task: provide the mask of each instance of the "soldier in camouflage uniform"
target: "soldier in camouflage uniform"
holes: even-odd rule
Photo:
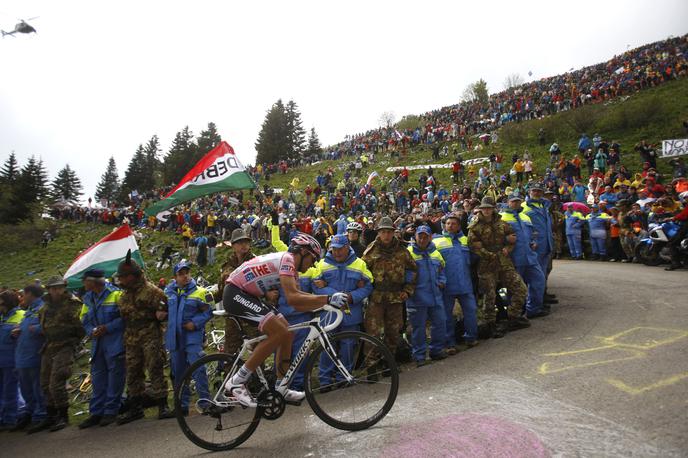
[[[231,245],[232,251],[226,262],[222,264],[220,279],[218,283],[218,295],[217,300],[222,300],[222,296],[224,289],[226,280],[233,271],[245,262],[256,257],[251,251],[251,238],[240,228],[233,231],[231,237]],[[240,348],[243,342],[241,333],[234,319],[227,317],[225,325],[225,330],[224,351],[229,354],[235,354]],[[258,333],[257,328],[250,326],[246,326],[243,331],[252,338],[257,337]]]
[[[400,340],[400,332],[403,325],[403,303],[414,293],[416,264],[408,251],[394,235],[395,228],[390,217],[382,217],[377,227],[378,233],[377,237],[368,247],[365,251],[362,258],[373,275],[373,290],[370,296],[365,318],[365,329],[368,334],[378,337],[384,332],[384,342],[394,355]],[[407,271],[414,273],[407,279]]]
[[[126,355],[126,373],[127,391],[131,402],[130,410],[118,418],[118,424],[124,424],[144,417],[143,398],[146,389],[145,382],[145,371],[147,371],[150,379],[152,397],[157,400],[159,412],[158,419],[173,418],[174,414],[168,409],[167,400],[168,384],[163,371],[165,355],[162,344],[162,333],[160,321],[165,320],[167,313],[167,298],[161,290],[147,280],[140,267],[128,252],[126,259],[119,264],[117,274],[124,291],[118,302],[120,312],[125,324],[124,340]]]
[[[57,431],[68,425],[68,413],[69,401],[66,385],[67,381],[71,375],[75,349],[85,334],[79,318],[82,303],[66,290],[66,281],[59,277],[52,277],[46,285],[49,293],[44,297],[45,305],[39,310],[38,315],[41,329],[45,337],[45,342],[42,352],[40,376],[41,387],[45,395],[48,417],[31,431],[36,432],[49,427],[51,431]]]
[[[561,255],[563,247],[563,237],[564,233],[563,231],[565,218],[563,213],[560,210],[561,206],[557,197],[553,195],[552,202],[553,202],[550,208],[554,245],[554,257],[559,258]]]
[[[495,210],[494,201],[486,196],[478,207],[479,211],[477,216],[469,226],[468,244],[471,250],[480,257],[478,272],[479,283],[484,295],[484,318],[492,325],[496,319],[495,300],[498,283],[507,288],[512,300],[508,308],[509,324],[502,321],[497,322],[492,337],[503,337],[509,328],[518,328],[530,326],[529,320],[522,314],[527,295],[527,288],[515,269],[510,257],[510,252],[514,245],[516,236],[510,225],[502,221],[500,216]]]

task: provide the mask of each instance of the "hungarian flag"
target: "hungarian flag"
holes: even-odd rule
[[[255,183],[236,156],[232,147],[222,140],[219,145],[209,152],[184,176],[176,187],[160,201],[144,210],[147,216],[155,215],[170,208],[199,197],[218,192],[245,189],[252,189],[256,187]]]
[[[80,254],[74,261],[67,271],[64,277],[67,280],[69,289],[79,289],[82,285],[81,278],[84,272],[90,269],[102,269],[107,277],[113,275],[117,270],[118,265],[126,256],[128,250],[131,249],[132,257],[142,268],[144,265],[143,260],[131,228],[125,224],[116,229],[85,251]]]

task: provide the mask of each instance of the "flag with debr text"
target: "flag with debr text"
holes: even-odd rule
[[[232,147],[226,141],[222,141],[198,162],[162,200],[149,207],[145,211],[146,216],[152,216],[185,202],[207,195],[219,192],[255,188],[256,184],[237,157]]]

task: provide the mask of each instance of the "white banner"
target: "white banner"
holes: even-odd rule
[[[662,157],[673,157],[688,154],[688,139],[675,139],[671,140],[662,140]]]
[[[407,170],[415,170],[426,169],[431,166],[433,169],[444,168],[452,168],[454,162],[450,162],[443,164],[425,164],[406,166]],[[484,163],[489,162],[489,158],[483,157],[484,158],[479,158],[463,160],[462,163],[465,167],[470,165]],[[388,172],[400,171],[404,169],[404,166],[395,166],[393,167],[389,167],[385,170]]]

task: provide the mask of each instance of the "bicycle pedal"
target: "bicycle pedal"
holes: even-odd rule
[[[299,401],[290,401],[284,400],[285,404],[295,406],[301,406],[301,405],[303,402],[303,400]]]

